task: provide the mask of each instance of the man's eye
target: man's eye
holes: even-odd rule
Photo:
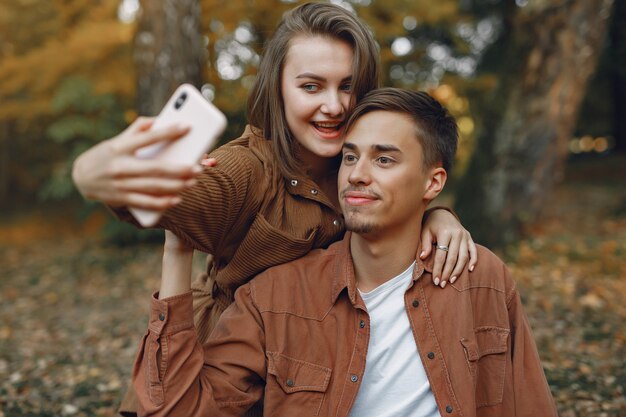
[[[382,164],[390,164],[392,161],[392,159],[388,157],[382,156],[378,158],[378,162]]]
[[[344,161],[347,162],[355,162],[356,160],[356,156],[352,154],[345,154],[343,158]]]

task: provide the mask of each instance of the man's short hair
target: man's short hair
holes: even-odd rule
[[[378,110],[396,112],[408,115],[414,122],[416,129],[416,136],[422,146],[424,154],[423,158],[424,170],[440,164],[448,173],[452,167],[457,147],[458,137],[458,129],[454,117],[436,100],[428,94],[422,91],[414,91],[396,88],[380,88],[370,92],[357,104],[346,123],[346,133],[350,130],[357,120],[366,114]]]

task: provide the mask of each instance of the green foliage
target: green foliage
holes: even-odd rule
[[[102,234],[106,242],[118,247],[126,247],[135,245],[141,243],[148,243],[161,245],[164,240],[163,230],[157,229],[153,229],[139,230],[135,227],[129,224],[112,219],[106,223],[103,229]]]
[[[46,133],[51,139],[64,147],[67,151],[67,157],[60,161],[54,166],[48,181],[44,183],[39,192],[40,199],[65,199],[74,193],[74,188],[70,177],[72,164],[74,160],[80,153],[102,140],[113,136],[125,126],[124,116],[120,104],[113,94],[106,93],[100,94],[94,93],[91,81],[78,77],[68,77],[61,84],[53,97],[52,108],[56,119],[48,128]]]

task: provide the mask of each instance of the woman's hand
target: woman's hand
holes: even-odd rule
[[[420,258],[425,259],[435,250],[434,264],[432,274],[434,284],[444,288],[448,282],[454,283],[469,261],[469,272],[473,270],[477,261],[477,255],[476,246],[469,232],[465,230],[453,214],[443,209],[436,209],[431,212],[422,228],[422,251]]]
[[[162,211],[180,202],[179,194],[186,188],[195,184],[194,176],[203,171],[200,166],[176,164],[165,164],[159,161],[139,158],[134,154],[139,148],[162,141],[173,141],[179,139],[189,131],[189,127],[176,125],[161,129],[150,130],[154,119],[140,117],[124,131],[114,138],[106,140],[91,148],[79,156],[74,163],[72,177],[78,189],[85,198],[100,201],[111,206],[129,206]]]
[[[159,293],[159,299],[161,299],[186,293],[191,290],[191,277],[193,256],[194,250],[172,232],[165,230],[165,238],[163,258],[161,285]]]

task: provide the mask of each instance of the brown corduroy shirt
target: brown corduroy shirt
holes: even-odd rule
[[[357,394],[364,373],[369,336],[369,319],[367,310],[356,288],[348,234],[345,239],[332,245],[326,250],[316,250],[303,258],[268,270],[237,291],[234,304],[226,310],[204,347],[198,342],[194,328],[190,293],[162,300],[153,297],[149,328],[135,365],[134,386],[141,403],[139,415],[162,416],[239,416],[259,400],[263,400],[265,416],[348,416]],[[464,272],[454,284],[444,290],[432,284],[429,265],[417,260],[411,285],[405,293],[404,302],[419,356],[424,366],[441,415],[476,417],[506,416],[551,417],[557,415],[516,286],[504,264],[485,248],[479,247],[480,262],[472,273]]]

